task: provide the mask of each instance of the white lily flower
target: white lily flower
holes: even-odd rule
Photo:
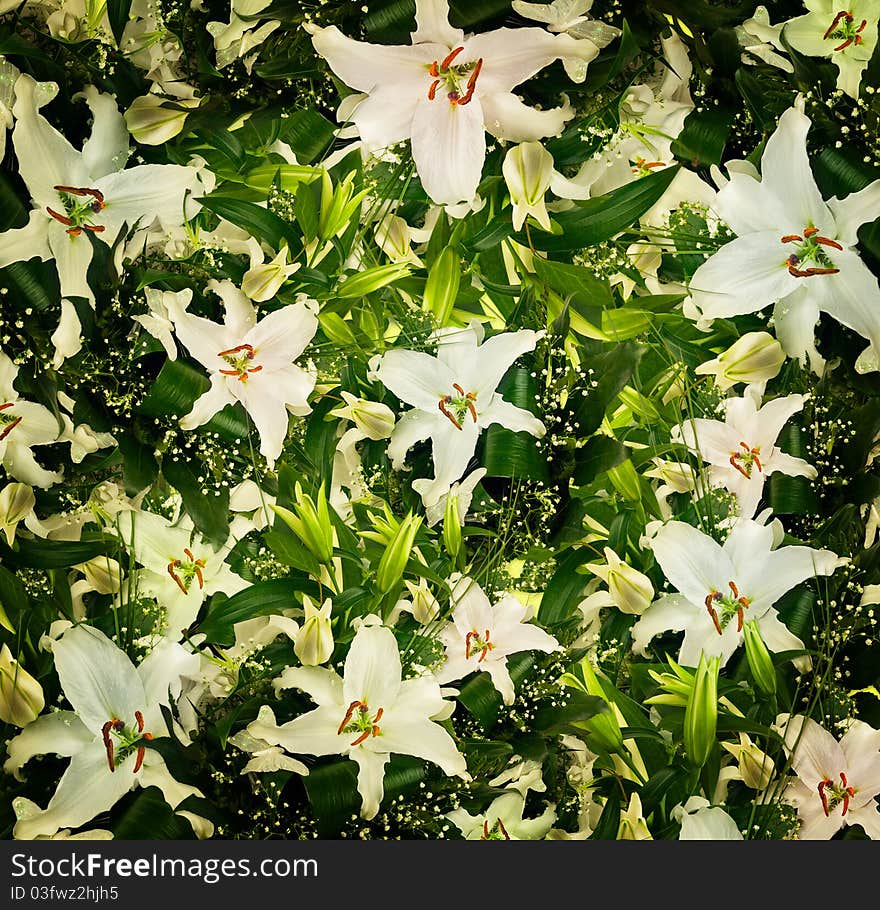
[[[158,220],[163,228],[179,227],[201,208],[192,196],[202,194],[199,172],[193,167],[173,165],[142,165],[123,171],[129,153],[127,129],[113,97],[87,85],[82,94],[93,116],[92,133],[79,152],[38,112],[58,92],[55,83],[37,83],[25,73],[16,80],[15,124],[13,139],[21,175],[35,206],[25,227],[4,232],[0,244],[0,267],[35,257],[55,260],[62,298],[81,296],[94,305],[94,296],[85,276],[93,254],[89,234],[112,248],[124,227],[128,231]]]
[[[135,786],[157,786],[173,808],[190,795],[203,795],[195,788],[173,780],[160,753],[143,745],[145,740],[168,735],[160,707],[169,707],[181,690],[181,677],[198,671],[198,658],[170,641],[153,650],[136,668],[123,652],[98,629],[82,625],[68,629],[52,647],[55,666],[65,696],[73,710],[63,710],[40,716],[9,742],[4,770],[19,777],[21,768],[35,755],[52,754],[72,758],[45,810],[19,818],[12,833],[17,840],[54,835],[61,827],[76,828],[108,810]]]
[[[157,146],[168,142],[183,130],[189,110],[199,107],[200,100],[195,98],[166,98],[161,95],[151,92],[135,99],[125,112],[124,117],[126,127],[132,136],[139,144]]]
[[[549,653],[559,649],[559,642],[544,630],[528,621],[529,608],[511,594],[506,594],[493,605],[482,589],[473,579],[456,573],[449,578],[453,619],[438,633],[438,638],[446,647],[445,659],[435,674],[440,683],[461,679],[473,672],[487,672],[506,705],[512,704],[515,698],[515,688],[507,667],[507,659],[510,655],[528,650],[536,650]]]
[[[307,25],[316,50],[345,84],[366,95],[349,115],[367,148],[379,149],[411,138],[416,168],[426,193],[437,203],[448,204],[472,201],[479,183],[486,152],[485,131],[498,138],[515,141],[535,140],[559,134],[574,112],[570,105],[541,111],[525,104],[512,90],[557,59],[577,61],[584,67],[598,54],[599,47],[589,40],[551,34],[538,28],[500,29],[468,36],[448,23],[448,0],[416,0],[416,28],[409,46],[374,45],[347,38],[334,26],[322,28]]]
[[[389,617],[389,624],[393,625],[401,612],[409,612],[422,625],[427,625],[431,623],[439,616],[441,609],[439,602],[429,587],[425,579],[421,578],[417,585],[406,578],[404,582],[409,595],[409,599],[403,598],[397,602]]]
[[[35,446],[51,444],[59,440],[60,433],[59,422],[53,414],[42,405],[21,399],[13,384],[18,374],[18,368],[7,355],[0,351],[0,461],[10,477],[32,486],[48,488],[61,479],[63,473],[47,471],[37,463],[31,450]]]
[[[294,652],[304,666],[316,666],[326,663],[332,655],[334,648],[334,642],[331,623],[332,600],[327,597],[319,608],[307,595],[303,595],[304,620],[294,639]]]
[[[733,819],[720,806],[711,806],[708,800],[699,796],[691,796],[684,805],[675,807],[670,814],[682,825],[678,840],[744,840],[741,832]]]
[[[802,546],[786,546],[773,550],[773,527],[742,518],[736,521],[723,546],[697,529],[681,521],[670,521],[658,531],[651,544],[656,559],[669,582],[679,593],[662,596],[649,608],[632,628],[633,650],[643,656],[651,639],[667,630],[684,631],[685,635],[676,662],[688,667],[696,667],[702,652],[708,657],[720,656],[722,667],[743,641],[744,619],[756,620],[761,636],[769,649],[776,652],[804,648],[804,643],[784,626],[773,606],[780,597],[801,582],[822,575],[831,575],[843,562],[833,552]],[[810,658],[798,658],[795,663],[806,668]]]
[[[436,764],[447,774],[469,779],[464,758],[450,735],[433,718],[449,716],[450,704],[444,700],[437,680],[429,676],[403,680],[398,645],[392,632],[378,624],[378,617],[368,617],[356,633],[346,658],[343,678],[332,670],[321,668],[287,668],[275,684],[276,690],[294,687],[306,692],[317,702],[317,708],[281,725],[253,721],[247,729],[250,735],[295,754],[348,756],[359,765],[358,790],[362,799],[361,816],[369,820],[377,814],[384,792],[384,768],[392,753],[413,755]]]
[[[155,598],[164,611],[164,634],[175,641],[194,622],[206,597],[218,591],[231,596],[247,587],[248,583],[233,572],[224,560],[236,542],[232,536],[216,551],[195,532],[189,520],[174,524],[161,516],[147,512],[125,511],[118,516],[120,539],[126,547],[132,548],[135,559],[144,567],[138,579],[139,590]]]
[[[288,411],[300,417],[312,411],[307,400],[315,385],[315,373],[301,368],[294,363],[314,336],[318,323],[313,306],[305,299],[271,312],[258,322],[255,308],[245,295],[228,280],[220,282],[212,280],[206,285],[223,299],[225,310],[224,324],[218,324],[188,313],[179,314],[175,321],[176,336],[193,357],[210,372],[211,387],[194,404],[192,410],[179,421],[182,428],[193,429],[204,424],[226,405],[241,402],[253,421],[260,435],[260,451],[272,468],[281,452],[288,425]]]
[[[113,840],[113,832],[105,829],[91,829],[71,835],[71,829],[61,829],[51,836],[39,835],[32,840]],[[12,808],[17,820],[29,819],[43,812],[38,804],[24,797],[15,797],[12,801]]]
[[[800,824],[797,837],[802,840],[827,840],[846,825],[861,825],[869,838],[880,840],[880,814],[876,798],[880,792],[880,732],[859,720],[852,720],[840,741],[813,720],[802,715],[779,715],[774,726],[783,735],[786,754],[790,756],[792,768],[797,776],[785,788],[783,799],[797,807]]]
[[[672,439],[686,444],[691,451],[709,465],[709,486],[723,488],[736,495],[739,515],[746,518],[754,517],[763,492],[765,479],[775,472],[814,479],[817,475],[816,469],[804,460],[784,453],[774,443],[791,416],[803,408],[805,396],[797,394],[776,398],[759,408],[757,396],[747,395],[740,398],[725,399],[725,421],[696,418],[672,428]]]
[[[541,840],[552,827],[556,820],[555,804],[548,804],[540,816],[528,819],[524,818],[525,796],[514,789],[494,799],[482,814],[472,815],[461,807],[448,813],[444,816],[456,825],[467,840]]]
[[[483,342],[483,328],[475,321],[467,329],[449,331],[440,337],[436,356],[410,350],[394,349],[370,361],[371,377],[379,380],[401,400],[414,406],[396,423],[387,452],[395,470],[401,470],[407,451],[417,442],[430,436],[432,440],[435,478],[416,480],[413,484],[427,508],[433,505],[463,473],[475,450],[480,432],[494,423],[515,431],[525,431],[537,437],[545,435],[545,425],[530,412],[511,404],[495,391],[506,371],[521,354],[531,350],[545,333],[526,330],[498,334]]]
[[[271,33],[281,26],[281,22],[274,18],[257,27],[255,17],[272,4],[270,0],[232,0],[229,23],[214,21],[208,23],[206,29],[213,38],[218,69],[223,69],[241,56],[246,70],[249,74],[260,51],[256,51]]]
[[[141,325],[153,337],[160,341],[170,360],[177,360],[177,347],[174,340],[174,320],[184,313],[192,301],[192,290],[188,288],[177,292],[160,290],[148,287],[144,290],[149,313],[133,316],[133,320]]]
[[[830,58],[838,69],[837,89],[858,100],[861,78],[874,52],[878,38],[878,10],[875,0],[804,0],[809,13],[786,22],[782,34],[795,50],[805,55]]]
[[[245,729],[228,738],[228,742],[240,749],[251,754],[251,758],[242,770],[241,774],[273,772],[283,770],[307,776],[309,772],[308,767],[301,762],[288,756],[280,746],[273,746],[263,740],[256,739]],[[258,712],[257,723],[274,727],[277,723],[274,714],[269,706],[263,705]]]
[[[880,179],[842,199],[834,197],[824,202],[811,172],[805,139],[811,122],[798,105],[785,111],[762,153],[760,181],[743,169],[729,170],[730,180],[718,191],[713,210],[738,235],[699,267],[690,281],[691,298],[706,320],[756,312],[775,302],[774,319],[777,336],[787,354],[821,372],[824,362],[815,347],[813,331],[821,310],[871,342],[856,360],[856,370],[863,373],[880,368],[880,285],[854,249],[860,224],[873,219],[880,206]]]

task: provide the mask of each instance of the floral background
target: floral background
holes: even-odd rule
[[[642,0],[291,2],[284,0],[0,0],[0,831],[5,838],[722,839],[880,838],[880,689],[876,606],[880,601],[880,191],[878,6],[875,0]]]

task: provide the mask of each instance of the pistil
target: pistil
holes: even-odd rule
[[[457,383],[453,383],[453,388],[458,392],[457,396],[445,395],[438,401],[438,407],[441,412],[458,430],[462,430],[462,423],[465,413],[470,413],[474,424],[478,419],[474,403],[477,397],[474,392],[467,392]]]

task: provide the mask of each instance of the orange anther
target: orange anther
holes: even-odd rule
[[[459,46],[451,51],[440,64],[440,69],[448,69],[453,60],[464,50],[464,46]]]

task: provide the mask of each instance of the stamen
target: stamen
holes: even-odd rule
[[[248,359],[252,359],[254,355],[254,349],[252,345],[248,344],[242,344],[238,346],[219,352],[218,356],[222,357],[235,354],[243,351],[247,352]]]
[[[837,14],[823,36],[823,40],[828,38],[836,29],[842,19],[846,18],[850,21],[854,20],[852,14],[846,11],[839,11]]]
[[[718,591],[714,591],[710,594],[706,596],[705,603],[706,607],[709,614],[719,635],[723,635],[723,632],[717,612],[713,605],[713,602],[718,594]]]
[[[483,59],[479,58],[468,80],[466,94],[461,98],[457,99],[453,102],[459,105],[466,105],[472,100],[475,90],[477,79],[482,69]]]
[[[831,785],[832,781],[826,778],[818,783],[818,791],[823,808],[824,813],[827,818],[829,815],[829,810],[827,798],[825,791],[825,788]]]
[[[841,51],[845,49],[849,46],[854,43],[855,39],[853,38],[849,38],[843,42],[839,45],[833,48],[834,51]]]
[[[499,818],[496,820],[500,830],[506,840],[510,840],[510,837],[501,819]]]
[[[22,417],[18,417],[12,421],[7,425],[4,428],[0,433],[0,441],[4,440],[12,431],[22,420]],[[2,407],[12,406],[10,405],[5,405]]]
[[[137,723],[138,727],[138,731],[142,733],[144,729],[144,720],[142,712],[138,711],[135,711],[135,716]]]
[[[429,72],[431,76],[436,78],[439,74],[439,70],[437,61],[433,61],[429,67]]]
[[[444,416],[459,430],[463,429],[460,423],[456,418],[456,417],[447,410],[446,405],[451,402],[451,396],[446,395],[438,403],[439,409]]]
[[[801,235],[795,234],[791,234],[785,235],[781,238],[781,243],[788,243],[796,241],[801,241],[804,239]]]
[[[146,747],[140,746],[137,751],[137,756],[135,765],[132,773],[137,773],[142,766],[146,752]],[[152,734],[148,733],[144,733],[142,738],[146,740],[152,740]]]
[[[739,594],[738,589],[734,581],[730,580],[728,583],[731,590],[735,598],[739,598]]]
[[[838,242],[822,236],[816,236],[814,241],[820,244],[831,247],[840,251],[843,251],[843,246]]]
[[[72,220],[68,217],[57,212],[50,207],[47,206],[47,211],[50,215],[52,217],[61,223],[65,225],[72,225]]]
[[[436,79],[429,88],[427,98],[432,101],[435,99],[437,87],[440,85],[440,79]]]
[[[469,659],[470,655],[470,644],[472,638],[478,635],[477,630],[473,630],[467,633],[465,642],[466,648],[466,659]]]
[[[102,728],[102,736],[108,761],[110,773],[115,772],[115,766],[113,754],[113,743],[110,737],[110,729],[114,726],[115,718],[105,722]]]
[[[849,807],[849,801],[855,794],[855,789],[848,785],[846,774],[841,771],[840,774],[841,781],[844,788],[845,794],[843,797],[843,802],[842,815],[845,816]]]
[[[341,735],[351,718],[357,708],[366,706],[361,701],[355,700],[349,706],[344,717],[337,731],[337,735]]]
[[[729,457],[729,462],[731,466],[748,479],[750,479],[749,473],[739,464],[737,459],[741,457],[738,453],[734,453]]]
[[[188,594],[188,590],[180,578],[174,570],[181,565],[181,560],[172,560],[168,565],[167,569],[168,573],[176,583],[180,589],[184,594]]]
[[[464,46],[459,46],[451,51],[447,56],[440,64],[440,69],[448,69],[453,60],[464,50]]]

